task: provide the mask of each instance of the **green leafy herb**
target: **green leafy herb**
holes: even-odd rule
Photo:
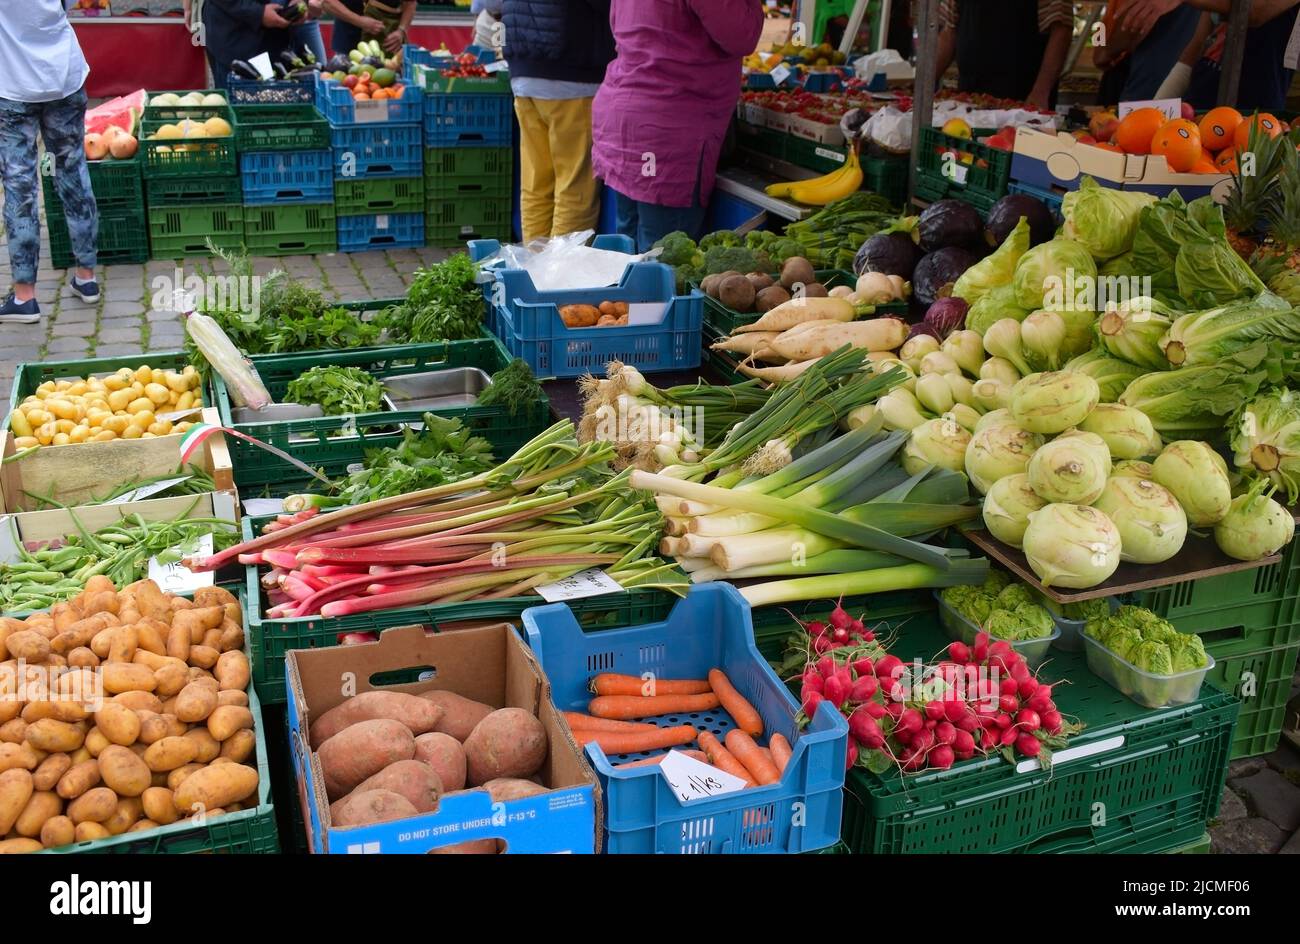
[[[476,280],[478,268],[464,253],[458,253],[440,263],[417,270],[408,291],[406,301],[381,312],[376,320],[384,329],[389,340],[395,343],[424,343],[445,340],[471,339],[480,336],[483,317],[484,299]]]
[[[510,364],[495,373],[492,377],[492,383],[480,393],[476,403],[480,406],[503,405],[512,416],[528,411],[541,402],[543,395],[542,388],[525,361],[516,357]]]
[[[382,386],[379,380],[359,368],[336,366],[315,366],[290,383],[285,394],[287,402],[302,404],[319,404],[327,415],[376,412],[381,408]]]

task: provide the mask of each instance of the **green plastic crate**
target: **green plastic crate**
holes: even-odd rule
[[[187,355],[181,351],[167,351],[136,355],[37,362],[24,362],[17,365],[11,391],[10,402],[16,404],[35,392],[42,383],[61,379],[76,380],[95,375],[103,377],[113,373],[124,366],[134,370],[145,364],[151,367],[182,369],[189,363]]]
[[[139,152],[130,159],[107,159],[86,162],[97,206],[102,213],[111,210],[125,210],[142,211],[144,207],[141,157]],[[48,154],[44,160],[50,161],[49,172],[42,172],[41,179],[47,213],[52,209],[62,214],[62,202],[55,186],[55,174],[51,158]]]
[[[241,152],[264,151],[298,151],[327,149],[331,146],[328,122],[313,103],[292,104],[251,104],[234,106],[237,150]]]
[[[104,207],[100,209],[98,219],[97,264],[105,266],[146,262],[149,256],[149,242],[144,213],[140,208],[132,209]],[[59,207],[47,203],[47,227],[49,238],[51,265],[55,268],[67,269],[76,266],[66,219]]]
[[[157,96],[169,93],[183,96],[193,91],[197,91],[205,95],[215,93],[211,88],[198,90],[164,90],[149,93],[142,116],[142,120],[164,123],[175,123],[185,119],[202,121],[210,117],[222,117],[231,123],[232,119],[231,107],[224,92],[216,91],[225,101],[220,105],[194,105],[176,106],[151,104]]]
[[[1122,737],[1122,743],[1086,757],[1056,763],[1051,770],[1018,771],[998,755],[959,762],[951,770],[875,775],[856,767],[846,780],[843,839],[854,852],[880,854],[916,853],[1157,852],[1195,841],[1218,810],[1238,708],[1234,699],[1208,684],[1194,703],[1154,710],[1141,708],[1088,671],[1083,655],[1054,651],[1045,675],[1070,680],[1053,693],[1063,714],[1080,717],[1089,726],[1070,741],[1076,747]],[[901,658],[931,658],[949,642],[934,616],[910,619],[891,650]]]
[[[438,180],[449,179],[472,181],[479,180],[490,180],[502,177],[508,178],[512,175],[513,153],[511,148],[496,148],[469,147],[465,148],[426,148],[424,152],[424,174],[426,178]]]
[[[1008,192],[1011,153],[976,141],[944,134],[938,129],[930,127],[921,129],[919,152],[915,157],[917,161],[917,196],[924,189],[926,199],[958,198],[970,203],[985,212]],[[972,154],[972,161],[968,164],[944,156],[950,151]]]
[[[337,251],[336,210],[334,204],[271,204],[244,207],[244,246],[250,255],[310,254]]]
[[[399,424],[422,421],[424,411],[379,412],[349,417],[340,416],[264,423],[234,423],[228,392],[219,375],[214,378],[216,401],[223,424],[287,451],[313,468],[322,468],[330,478],[344,474],[349,466],[362,460],[365,449],[395,445],[400,439]],[[289,382],[310,368],[323,364],[358,367],[382,379],[451,367],[477,367],[494,374],[511,360],[495,337],[472,340],[296,355],[267,355],[252,358],[274,401],[283,398]],[[441,415],[459,418],[476,433],[490,442],[497,457],[505,458],[552,423],[549,401],[544,397],[524,413],[512,416],[505,406],[475,406],[435,411]],[[302,475],[301,471],[268,452],[239,439],[228,441],[237,484],[242,488],[257,488]]]
[[[1211,852],[1212,839],[1207,831],[1195,841],[1167,850],[1171,854],[1207,854]]]
[[[1231,759],[1253,756],[1270,752],[1276,748],[1284,722],[1300,645],[1268,649],[1239,656],[1222,658],[1207,646],[1207,650],[1215,657],[1216,665],[1206,674],[1206,682],[1233,694],[1240,702],[1240,714],[1230,755]]]
[[[1214,636],[1219,643],[1236,642],[1233,648],[1220,647],[1216,652],[1234,654],[1287,646],[1300,642],[1300,541],[1292,541],[1283,551],[1282,560],[1266,566],[1172,585],[1132,594],[1133,602],[1148,608],[1174,623],[1179,631]]]
[[[379,213],[422,213],[425,196],[425,179],[421,177],[410,178],[336,179],[334,185],[336,210],[339,215],[363,215]]]
[[[472,197],[425,200],[425,245],[445,247],[462,247],[468,240],[493,238],[509,242],[512,226],[512,203],[510,198]]]
[[[743,382],[749,379],[739,369],[740,358],[733,352],[711,350],[711,345],[721,338],[706,327],[701,335],[702,351],[702,363],[706,364],[722,377],[723,381],[729,384]]]
[[[704,329],[714,332],[719,337],[729,336],[740,326],[751,324],[761,318],[762,314],[758,312],[741,313],[724,305],[718,300],[706,294],[704,298]],[[856,280],[852,273],[842,270],[824,269],[814,271],[815,278],[828,289],[840,286],[854,287]],[[693,283],[693,287],[700,288],[699,283]],[[772,277],[779,278],[779,272]]]
[[[241,203],[182,207],[176,206],[150,207],[148,211],[151,252],[152,257],[166,259],[209,254],[208,240],[220,248],[237,249],[244,243],[244,209]]]
[[[931,619],[935,607],[932,591],[904,591],[847,597],[840,601],[845,610],[856,618],[862,618],[867,627],[884,636],[905,631],[910,622],[917,619],[923,623]],[[786,639],[797,631],[798,625],[817,620],[826,621],[837,602],[832,600],[819,600],[786,605],[761,607],[752,611],[752,622],[756,644],[765,658],[779,662],[784,651]]]
[[[234,176],[239,171],[236,156],[235,134],[217,138],[152,140],[148,137],[157,131],[165,122],[144,120],[141,124],[140,147],[144,158],[143,173],[146,178],[211,175]],[[177,146],[197,145],[194,150],[175,150]]]
[[[243,199],[241,181],[238,176],[199,176],[149,179],[144,183],[148,207],[187,207],[203,204],[241,204]]]

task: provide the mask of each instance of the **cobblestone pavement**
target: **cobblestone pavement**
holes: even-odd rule
[[[1229,764],[1219,816],[1210,823],[1211,852],[1230,854],[1300,854],[1300,750],[1284,735],[1275,751],[1263,756],[1236,760]],[[1300,701],[1300,670],[1293,680],[1289,712],[1295,711]]]
[[[182,278],[193,273],[210,274],[226,270],[222,260],[205,257],[176,260],[151,260],[144,264],[101,267],[97,271],[102,297],[95,305],[86,305],[70,288],[71,270],[50,269],[48,243],[44,234],[36,292],[43,316],[41,323],[29,325],[0,324],[0,412],[7,412],[15,368],[21,362],[68,360],[180,349],[184,338],[179,312],[154,310],[150,302],[158,293],[160,277],[174,283],[178,266],[182,267]],[[355,300],[401,296],[418,266],[447,257],[449,250],[424,247],[418,249],[257,258],[256,271],[262,275],[277,267],[304,281],[317,282],[328,299]],[[7,247],[0,238],[0,286],[7,292],[12,281]]]

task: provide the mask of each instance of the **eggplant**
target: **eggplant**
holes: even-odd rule
[[[372,56],[367,56],[362,59],[362,64],[375,69],[383,68],[383,62],[380,58]]]
[[[276,77],[280,79],[285,79],[289,78],[289,71],[279,60],[271,63]]]
[[[953,285],[966,270],[978,260],[973,253],[963,247],[946,247],[924,255],[917,265],[912,279],[913,299],[927,310],[938,298],[950,296]]]
[[[261,73],[248,62],[241,60],[236,60],[231,63],[231,72],[238,74],[240,78],[261,81],[262,77]]]
[[[955,199],[943,199],[930,204],[920,215],[918,221],[919,242],[921,249],[928,253],[940,249],[950,247],[973,248],[979,244],[983,237],[984,225],[978,212],[970,205]]]
[[[324,66],[324,70],[330,72],[340,71],[345,72],[350,68],[353,63],[345,54],[336,53],[328,59]]]
[[[279,54],[278,61],[283,64],[289,70],[305,68],[305,63],[291,49],[286,49]]]

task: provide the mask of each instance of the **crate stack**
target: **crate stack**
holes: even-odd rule
[[[512,161],[513,109],[508,75],[503,69],[482,77],[445,77],[441,66],[451,64],[418,47],[407,46],[404,61],[409,83],[419,86],[424,95],[423,133],[424,139],[425,236],[428,246],[458,247],[475,238],[509,241],[512,227]],[[491,52],[484,52],[479,59],[495,61]]]
[[[244,245],[251,255],[305,254],[336,251],[337,235],[329,125],[313,103],[235,105],[236,123],[244,209]]]
[[[218,249],[239,250],[244,238],[244,221],[236,142],[236,121],[231,105],[155,105],[156,93],[144,110],[140,138],[151,256],[159,260],[210,254],[209,244]],[[196,125],[206,125],[208,133],[198,137],[184,134]],[[214,136],[223,126],[227,133]]]
[[[107,158],[88,162],[90,180],[98,209],[98,231],[97,260],[100,265],[139,263],[149,258],[141,161],[138,152],[135,157],[124,160]],[[51,265],[56,268],[70,268],[75,265],[65,211],[56,186],[56,169],[51,162],[48,173],[41,174],[50,247]]]
[[[351,91],[337,81],[321,80],[317,88],[317,105],[328,121],[332,149],[333,191],[337,223],[337,242],[339,251],[349,252],[416,247],[424,244],[424,218],[421,134],[422,97],[418,88],[403,85],[399,97],[375,101],[354,101]]]

